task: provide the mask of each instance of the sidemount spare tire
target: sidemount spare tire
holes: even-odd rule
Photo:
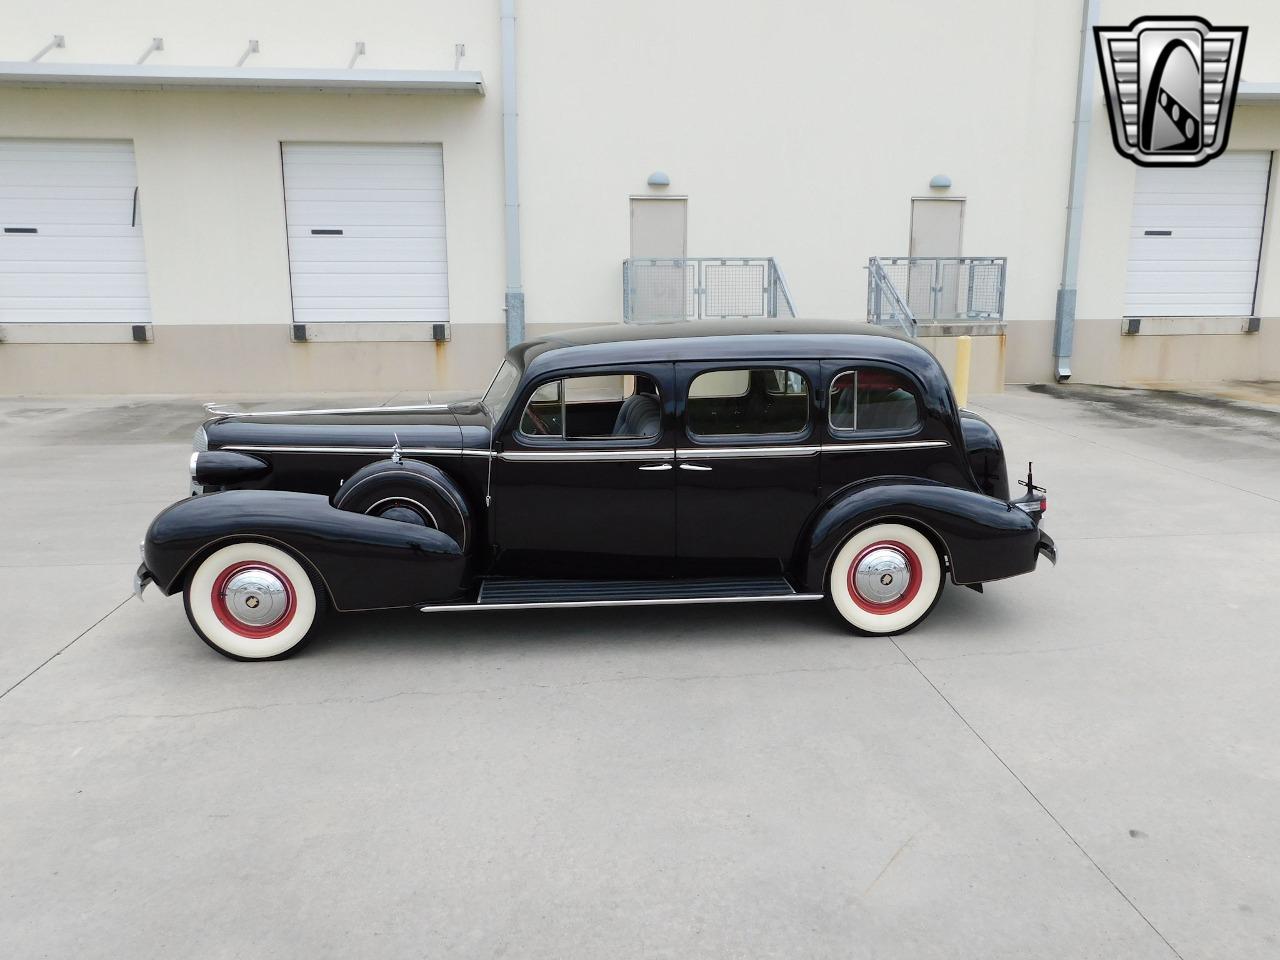
[[[429,526],[439,530],[455,540],[465,554],[469,552],[472,541],[471,512],[464,496],[454,481],[440,469],[424,462],[406,459],[400,462],[388,460],[370,464],[351,474],[330,500],[334,508]]]

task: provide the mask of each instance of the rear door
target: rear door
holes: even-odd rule
[[[681,401],[676,451],[677,479],[676,546],[681,568],[691,575],[718,576],[755,573],[780,573],[790,565],[798,536],[815,505],[818,493],[820,448],[816,437],[813,386],[819,371],[816,361],[763,362],[732,362],[677,364],[677,388]]]

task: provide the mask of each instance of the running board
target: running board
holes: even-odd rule
[[[800,594],[782,577],[755,578],[587,581],[581,580],[543,580],[489,579],[482,582],[478,599],[473,602],[422,606],[421,612],[435,612],[451,610],[491,610],[677,604],[799,601],[823,599],[821,594]]]

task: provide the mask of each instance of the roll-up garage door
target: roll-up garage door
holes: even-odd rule
[[[297,324],[348,321],[408,321],[441,322],[449,320],[442,147],[438,144],[347,144],[291,143],[282,146],[294,319]]]
[[[147,278],[133,145],[125,141],[0,139],[0,304],[0,322],[97,322],[146,323],[150,318]]]
[[[1199,168],[1142,168],[1137,172],[1128,265],[1125,315],[1130,316],[1240,316],[1252,314],[1271,162],[1270,152],[1229,152]]]

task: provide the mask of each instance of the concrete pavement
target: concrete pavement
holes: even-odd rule
[[[1051,497],[1047,525],[1063,552],[1061,565],[975,593],[950,588],[926,625],[898,639],[851,638],[816,605],[334,617],[302,657],[273,665],[222,660],[190,634],[178,598],[128,599],[137,541],[153,513],[185,492],[189,437],[200,415],[192,399],[0,400],[0,691],[0,942],[11,957],[438,957],[1274,957],[1280,950],[1280,647],[1275,620],[1280,601],[1280,419],[1265,413],[1083,388],[1048,388],[974,400],[1002,434],[1012,465],[1031,458]]]

